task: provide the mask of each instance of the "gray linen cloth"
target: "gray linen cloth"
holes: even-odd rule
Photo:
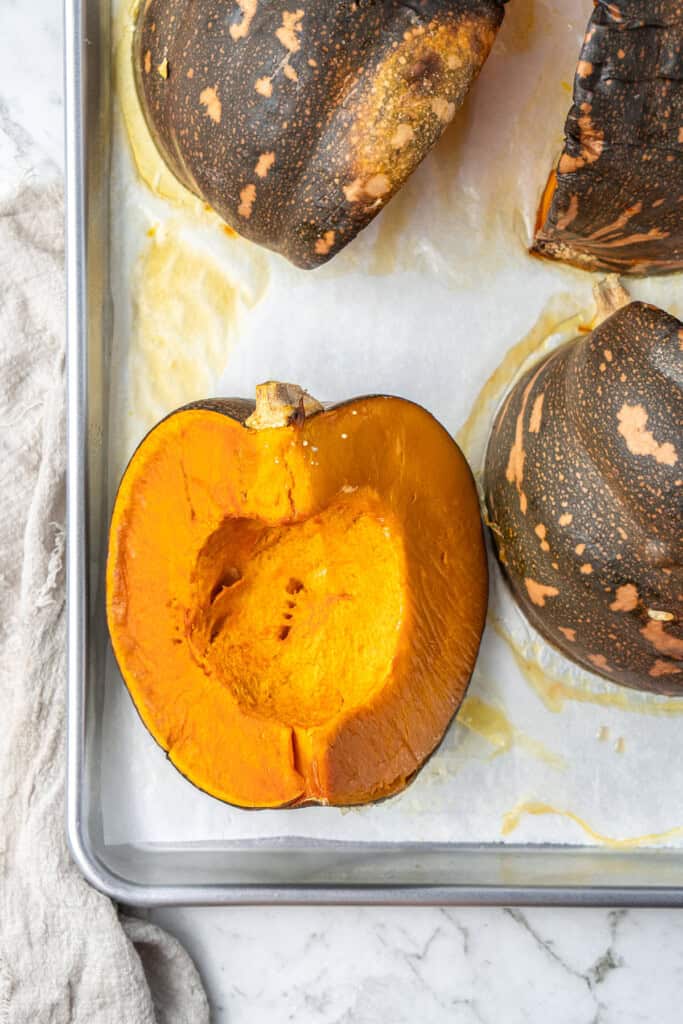
[[[65,701],[64,494],[65,425],[63,236],[61,189],[27,189],[0,206],[0,705],[3,725],[0,740],[0,1024],[205,1024],[209,1019],[208,1003],[195,967],[179,943],[146,921],[120,917],[111,902],[88,886],[71,862],[64,834]]]

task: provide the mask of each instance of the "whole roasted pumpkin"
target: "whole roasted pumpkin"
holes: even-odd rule
[[[324,411],[296,387],[272,384],[258,389],[258,405],[246,400],[205,401],[176,411],[151,431],[134,454],[121,483],[112,516],[107,569],[107,615],[116,659],[141,717],[176,767],[198,787],[223,800],[247,807],[273,807],[306,803],[355,804],[377,799],[402,789],[438,744],[465,691],[477,656],[487,605],[487,565],[476,490],[466,461],[445,430],[422,407],[390,397],[359,398]]]
[[[133,55],[138,93],[147,122],[161,155],[178,179],[245,237],[277,251],[301,267],[314,268],[341,250],[382,208],[428,152],[456,112],[486,58],[503,17],[503,0],[297,0],[296,5],[277,0],[146,0],[140,5]]]
[[[596,0],[582,49],[574,83],[574,101],[566,123],[564,148],[556,171],[552,173],[543,198],[532,252],[592,270],[612,270],[626,274],[656,274],[683,269],[683,2],[679,0]]]
[[[665,694],[680,694],[683,690],[683,323],[659,309],[635,301],[619,310],[589,334],[563,346],[528,371],[513,387],[499,411],[489,442],[485,470],[486,499],[497,553],[517,600],[533,625],[569,658],[617,683]]]

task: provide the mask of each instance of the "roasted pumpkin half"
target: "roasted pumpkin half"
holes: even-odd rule
[[[240,234],[283,255],[304,269],[321,265],[346,245],[386,204],[428,152],[456,112],[486,58],[502,20],[505,0],[299,0],[294,4],[276,0],[147,0],[140,4],[133,55],[138,94],[148,126],[164,160],[182,184],[205,201]]]
[[[565,145],[556,170],[551,174],[540,208],[533,252],[592,270],[612,270],[625,274],[656,274],[683,269],[683,3],[679,0],[596,0],[582,49],[574,83],[574,101],[565,127]]]
[[[683,693],[683,323],[659,309],[635,301],[616,312],[589,334],[565,345],[532,368],[515,384],[500,408],[489,443],[485,471],[486,498],[497,552],[517,600],[532,624],[569,658],[619,684],[670,695]]]
[[[272,384],[258,389],[258,407],[246,400],[205,401],[176,411],[151,431],[134,454],[121,483],[112,516],[107,569],[107,614],[116,659],[142,720],[184,776],[211,795],[243,807],[274,807],[307,803],[358,804],[401,791],[437,745],[461,701],[475,663],[487,606],[487,568],[477,494],[468,465],[454,441],[424,408],[390,396],[360,398],[324,411],[296,387]]]

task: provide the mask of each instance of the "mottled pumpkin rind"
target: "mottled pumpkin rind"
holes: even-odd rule
[[[136,85],[145,118],[160,153],[177,178],[243,236],[281,253],[298,266],[310,269],[327,261],[373,219],[426,155],[462,103],[487,56],[503,17],[503,0],[414,0],[410,5],[393,0],[338,0],[328,5],[301,0],[296,4],[273,0],[146,0],[139,11],[133,50]]]
[[[588,270],[604,270],[637,275],[661,274],[683,269],[683,0],[598,0],[584,39],[574,83],[574,100],[565,125],[565,145],[556,171],[551,175],[539,214],[539,223],[531,252],[538,255],[558,259]]]
[[[530,369],[514,386],[498,412],[488,447],[485,470],[486,497],[495,547],[517,602],[540,633],[571,660],[622,685],[669,695],[683,692],[683,324],[670,315],[643,303],[631,303],[589,334],[565,345]]]

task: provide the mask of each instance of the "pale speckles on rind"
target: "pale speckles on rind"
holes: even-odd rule
[[[335,240],[335,230],[328,230],[323,236],[323,237],[316,240],[315,247],[315,252],[319,255],[326,255],[330,252]]]
[[[538,523],[534,531],[540,542],[541,551],[548,552],[550,551],[550,546],[546,539],[547,530],[545,525],[541,523]]]
[[[291,54],[298,52],[301,46],[300,37],[302,29],[302,23],[305,12],[301,8],[293,12],[284,11],[282,15],[282,26],[276,30],[276,37],[283,47]]]
[[[588,164],[596,162],[601,156],[604,146],[604,133],[594,127],[590,112],[590,107],[585,103],[582,108],[582,113],[578,120],[581,147],[579,156],[574,157],[567,153],[563,153],[560,159],[558,167],[559,173],[564,174],[572,173]]]
[[[629,612],[635,609],[639,603],[639,596],[637,587],[632,583],[628,583],[617,588],[614,601],[610,605],[610,611],[621,613]]]
[[[617,415],[619,423],[618,432],[624,439],[630,453],[639,456],[653,457],[657,463],[669,466],[675,465],[679,459],[674,445],[669,442],[658,443],[651,432],[647,430],[648,415],[643,405],[630,405],[625,403],[619,411]]]
[[[267,98],[272,97],[273,88],[272,77],[264,76],[256,80],[255,85],[255,90],[258,94]]]
[[[199,98],[200,102],[206,109],[206,114],[215,124],[220,124],[222,116],[222,105],[218,95],[216,87],[206,87],[200,94]]]
[[[573,520],[573,515],[570,513],[562,513],[559,517],[558,521],[559,525],[563,527],[567,526],[571,524]]]
[[[283,72],[286,78],[287,78],[291,81],[296,82],[298,81],[298,74],[295,69],[290,63],[286,63],[283,68]]]
[[[636,245],[642,242],[649,242],[655,240],[662,240],[670,237],[670,232],[657,227],[653,227],[647,231],[604,241],[594,246],[597,249],[606,249],[623,247],[629,245]],[[635,260],[634,266],[639,263],[643,271],[648,266],[655,266],[655,261],[650,262],[642,260],[639,261]],[[675,269],[678,265],[672,262],[671,269]]]
[[[529,381],[524,390],[520,410],[516,421],[514,441],[510,451],[506,472],[506,478],[508,482],[515,485],[519,496],[521,514],[526,514],[527,506],[527,497],[523,490],[524,468],[526,456],[524,441],[524,419],[530,393],[537,378],[543,368],[543,363]]]
[[[229,31],[231,37],[235,42],[248,36],[252,22],[257,10],[258,4],[258,0],[237,0],[238,5],[242,13],[242,19],[239,23],[231,25]]]
[[[611,223],[606,225],[587,236],[587,241],[592,242],[592,249],[601,250],[637,244],[641,242],[668,238],[671,233],[658,227],[654,227],[644,233],[636,233],[629,235],[619,234],[633,217],[641,213],[643,208],[643,202],[639,200],[625,210]],[[616,235],[616,237],[605,237]]]
[[[593,567],[591,563],[583,563],[580,567],[581,574],[586,575],[591,575],[593,572]]]
[[[264,179],[275,162],[275,153],[271,151],[260,155],[254,169],[255,174],[260,178]]]
[[[256,186],[251,182],[240,191],[240,203],[238,207],[238,214],[247,220],[251,217],[254,203],[256,198]]]
[[[596,242],[608,235],[612,235],[616,232],[620,232],[628,223],[634,217],[641,213],[643,206],[642,201],[638,200],[633,204],[622,212],[614,221],[607,224],[593,232],[588,238],[591,241]]]
[[[676,637],[666,632],[665,626],[663,622],[650,619],[647,624],[640,631],[641,635],[660,653],[678,659],[683,659],[683,640]]]
[[[538,434],[540,430],[542,421],[542,412],[544,400],[544,393],[540,393],[536,398],[533,405],[529,423],[529,433]]]
[[[572,643],[576,641],[576,630],[572,628],[566,627],[558,627],[559,632],[563,634],[563,635],[568,641]]]
[[[539,607],[544,607],[547,599],[559,595],[559,589],[553,586],[549,586],[539,583],[528,577],[524,581],[531,602]]]
[[[666,661],[662,659],[656,659],[648,674],[653,678],[657,678],[669,675],[680,674],[683,670],[681,667],[677,666],[672,662]]]
[[[610,667],[609,663],[603,654],[589,654],[588,659],[597,669],[604,671],[609,671]]]

